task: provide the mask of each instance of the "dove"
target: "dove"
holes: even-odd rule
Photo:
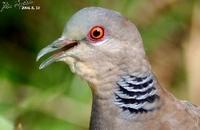
[[[145,53],[141,36],[135,25],[125,17],[115,11],[99,7],[88,7],[80,10],[72,16],[66,24],[63,33],[59,38],[49,45],[41,50],[37,56],[37,60],[49,53],[53,55],[43,61],[39,68],[42,69],[55,62],[62,61],[69,65],[71,71],[87,81],[88,84],[92,91],[92,108],[89,129],[92,130],[200,130],[200,108],[186,101],[182,101],[177,99],[169,92],[161,86],[152,70]]]

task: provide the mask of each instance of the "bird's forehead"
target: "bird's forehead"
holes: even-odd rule
[[[77,24],[81,25],[80,24],[84,25],[84,27],[88,26],[92,24],[99,23],[99,22],[102,23],[106,23],[111,22],[117,18],[121,17],[120,16],[120,14],[114,11],[113,11],[106,9],[98,7],[88,7],[90,8],[86,8],[82,9],[76,13],[72,16],[69,22],[69,24]],[[113,20],[110,20],[111,19]]]
[[[121,15],[117,12],[102,8],[98,7],[88,7],[90,8],[86,8],[82,9],[73,15],[67,23],[65,27],[65,33],[70,33],[70,35],[74,35],[78,33],[80,35],[78,36],[83,35],[92,27],[96,25],[101,25],[107,27],[112,27],[110,26],[116,24],[116,21],[120,21],[121,17]]]

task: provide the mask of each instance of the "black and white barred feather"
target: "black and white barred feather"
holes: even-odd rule
[[[156,109],[157,102],[159,99],[159,95],[158,97],[157,91],[154,85],[155,85],[155,83],[154,78],[152,74],[149,73],[145,75],[141,75],[133,74],[121,76],[121,78],[117,83],[117,88],[115,92],[115,104],[120,107],[123,111],[129,112],[135,114],[141,113],[145,113],[153,110]]]

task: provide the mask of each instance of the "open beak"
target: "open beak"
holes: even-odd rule
[[[41,64],[39,68],[40,69],[42,69],[54,62],[56,62],[65,57],[65,51],[66,51],[78,45],[78,42],[74,40],[69,40],[63,37],[60,38],[56,40],[51,44],[44,48],[38,53],[36,61],[38,61],[42,57],[47,54],[51,52],[54,52],[54,54],[43,62]]]

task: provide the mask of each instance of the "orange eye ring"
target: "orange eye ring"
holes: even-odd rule
[[[92,28],[89,33],[90,39],[93,40],[93,41],[102,39],[104,36],[104,28],[100,26],[96,26]]]

